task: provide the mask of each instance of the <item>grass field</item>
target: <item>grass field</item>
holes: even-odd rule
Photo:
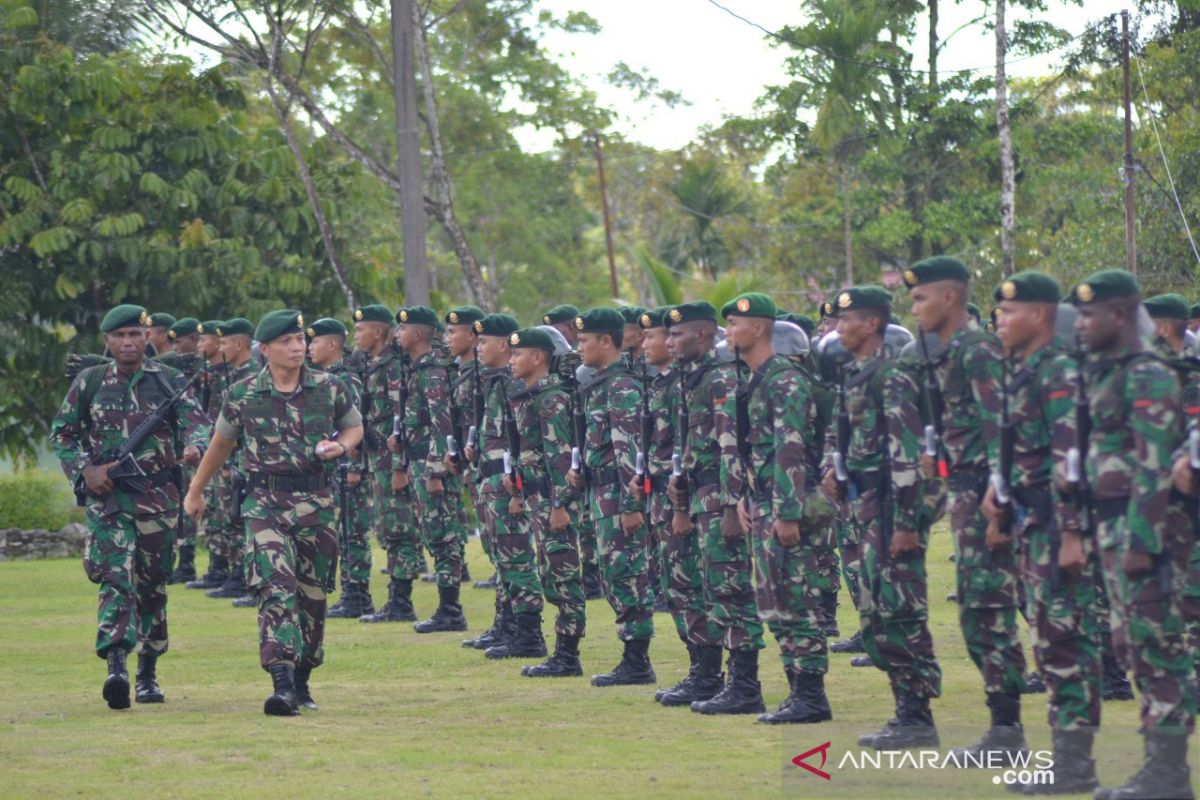
[[[519,661],[488,662],[479,652],[460,647],[461,634],[416,635],[409,624],[365,625],[348,619],[328,622],[325,665],[311,683],[322,710],[292,719],[265,718],[261,710],[271,682],[258,665],[255,613],[172,586],[170,602],[171,651],[159,664],[167,703],[112,713],[99,697],[105,665],[93,655],[95,592],[76,561],[0,563],[0,671],[8,677],[0,698],[0,797],[220,797],[627,797],[1005,797],[995,772],[900,768],[887,771],[836,769],[843,752],[857,749],[856,736],[891,717],[891,696],[882,672],[850,668],[847,656],[833,656],[828,683],[835,720],[819,726],[761,726],[750,717],[710,718],[653,703],[653,687],[592,688],[586,679],[534,680],[521,677]],[[935,534],[929,554],[934,642],[945,674],[943,697],[933,704],[944,748],[972,743],[987,721],[980,680],[964,651],[953,604],[943,601],[953,582],[949,536]],[[1135,703],[1106,703],[1098,750],[1101,779],[1122,781],[1141,764]],[[603,600],[589,603],[589,634],[581,648],[586,674],[609,670],[620,657],[611,611]],[[686,672],[686,656],[666,615],[659,615],[652,655],[661,685],[676,683]],[[770,642],[762,660],[763,690],[771,707],[787,694],[775,647]],[[1027,696],[1024,722],[1034,748],[1049,748],[1043,695]],[[830,740],[828,782],[789,764],[792,757]],[[464,588],[463,596],[472,631],[490,623],[491,593]],[[432,584],[417,584],[417,612],[428,616],[437,601]],[[477,577],[488,572],[485,557],[473,541],[468,558]],[[856,626],[853,608],[843,603],[839,617],[844,632]],[[381,577],[373,582],[377,603],[386,589]]]

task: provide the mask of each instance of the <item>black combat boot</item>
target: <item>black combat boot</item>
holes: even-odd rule
[[[579,636],[556,636],[555,652],[545,662],[535,665],[529,665],[522,668],[522,675],[529,677],[576,677],[582,675],[582,669],[579,657]]]
[[[838,653],[866,653],[865,648],[863,644],[861,631],[857,631],[848,639],[832,643],[829,648],[831,652]]]
[[[213,598],[226,598],[233,599],[243,597],[248,594],[249,590],[244,578],[243,559],[238,559],[237,563],[231,569],[227,578],[220,586],[207,592],[207,596]]]
[[[274,693],[266,699],[264,706],[264,713],[273,716],[293,716],[300,715],[294,680],[294,670],[292,664],[276,663],[269,668],[274,687]]]
[[[1190,784],[1190,771],[1186,762],[1188,737],[1182,732],[1173,736],[1159,733],[1144,733],[1145,764],[1139,772],[1122,786],[1096,789],[1093,800],[1144,800],[1150,798],[1161,800],[1191,800],[1195,797]]]
[[[693,712],[710,715],[725,714],[760,714],[766,711],[761,691],[761,685],[758,679],[758,658],[759,650],[731,651],[729,669],[730,677],[724,688],[709,700],[693,702],[690,707]]]
[[[341,596],[337,602],[327,607],[326,614],[326,619],[347,618],[351,615],[346,613],[347,605],[347,601],[351,599],[354,590],[352,585],[347,583],[343,582]],[[363,615],[359,612],[355,617]]]
[[[224,556],[213,555],[210,560],[209,567],[205,575],[197,579],[185,583],[185,588],[192,589],[213,589],[221,586],[228,577],[228,563]]]
[[[514,635],[488,648],[485,652],[486,657],[490,659],[517,658],[541,658],[546,656],[547,650],[541,627],[542,621],[540,614],[534,613],[516,614],[516,630]]]
[[[476,581],[473,585],[473,588],[478,589],[489,589],[493,590],[497,587],[498,581],[498,577],[495,572],[488,578],[480,581]]]
[[[242,608],[257,608],[259,603],[257,595],[251,592],[235,599],[231,603],[231,607]]]
[[[413,627],[417,633],[428,633],[467,630],[467,622],[459,601],[459,585],[449,587],[438,587],[439,605],[432,616],[428,619],[415,623]]]
[[[823,621],[822,626],[825,634],[828,639],[840,636],[840,631],[838,625],[836,616],[838,605],[838,591],[830,591],[822,592],[821,603],[821,608],[823,616]]]
[[[354,583],[345,583],[343,587],[342,595],[338,603],[327,609],[326,618],[342,618],[355,619],[376,613],[367,585]]]
[[[461,568],[460,583],[465,584],[472,583],[472,580],[469,569],[468,564],[464,561]]]
[[[702,645],[693,647],[696,652],[695,675],[689,675],[691,683],[685,687],[682,683],[662,694],[657,700],[664,706],[689,706],[693,703],[710,700],[723,690],[725,685],[724,676],[721,671],[723,648],[718,645]]]
[[[466,648],[480,649],[485,650],[502,642],[509,636],[515,634],[515,620],[509,604],[497,596],[495,603],[495,609],[493,623],[488,629],[476,637],[467,639],[462,641],[462,646]]]
[[[1091,792],[1099,786],[1095,770],[1095,763],[1091,756],[1094,737],[1094,730],[1064,730],[1052,729],[1053,755],[1052,780],[1043,783],[1009,784],[1007,788],[1009,792],[1027,795],[1074,794]]]
[[[802,670],[793,670],[788,673],[793,691],[776,712],[764,713],[758,717],[758,721],[769,724],[796,723],[800,724],[815,723],[831,720],[832,714],[824,686],[824,673]]]
[[[197,576],[195,569],[195,545],[181,545],[179,549],[179,561],[169,580],[170,584],[186,583],[195,580]]]
[[[361,623],[379,623],[388,622],[411,621],[416,619],[411,602],[412,581],[392,578],[389,587],[389,596],[387,602],[375,613],[368,613],[359,618]]]
[[[1105,655],[1103,659],[1103,667],[1101,696],[1102,700],[1132,700],[1134,696],[1132,687],[1123,669],[1112,655]]]
[[[624,641],[623,659],[611,672],[593,676],[591,682],[593,686],[602,687],[624,685],[652,684],[656,682],[656,676],[648,656],[650,639]]]
[[[126,664],[126,651],[117,645],[113,645],[107,652],[106,656],[108,672],[107,677],[103,685],[103,696],[111,710],[121,710],[130,708],[130,687]]]
[[[1006,763],[1015,764],[1028,750],[1020,720],[1020,693],[988,693],[987,702],[991,716],[991,725],[980,741],[970,747],[953,749],[954,763],[961,768],[979,768],[988,766],[989,752],[996,751],[1008,754]]]
[[[862,656],[856,656],[851,659],[850,663],[852,667],[874,667],[875,664],[872,658],[868,655],[864,655]]]
[[[162,703],[166,700],[156,679],[156,667],[157,655],[149,654],[139,654],[135,688],[135,700],[139,703]]]
[[[689,658],[690,665],[688,673],[679,683],[672,687],[666,687],[658,689],[655,694],[655,701],[661,703],[662,697],[667,694],[673,692],[686,692],[691,686],[695,679],[698,669],[699,658],[697,646],[684,642]]]
[[[929,698],[917,696],[893,686],[893,693],[896,699],[896,716],[888,722],[877,732],[860,736],[858,742],[860,746],[872,747],[878,750],[891,750],[915,747],[937,747],[940,742],[929,705]]]
[[[297,666],[294,671],[294,689],[297,702],[300,707],[311,710],[320,710],[312,696],[308,685],[312,670],[312,666]]]

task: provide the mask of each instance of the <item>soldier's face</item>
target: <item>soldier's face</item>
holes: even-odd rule
[[[588,366],[598,368],[606,366],[612,359],[613,350],[612,339],[606,334],[579,332],[578,347],[583,363]]]
[[[113,356],[119,367],[126,368],[135,368],[143,362],[148,341],[145,328],[131,326],[118,329],[104,335],[105,344]]]
[[[857,356],[868,343],[871,337],[879,332],[878,318],[854,310],[840,311],[836,321],[836,329],[839,334],[842,345],[851,353]]]
[[[1040,334],[1044,332],[1046,325],[1050,322],[1040,304],[1024,303],[1004,300],[1001,304],[996,323],[996,333],[1006,351],[1011,353],[1022,351]]]
[[[416,326],[405,324],[401,324],[398,328],[396,336],[398,345],[405,350],[411,350],[420,340],[419,332],[417,331]]]
[[[168,329],[160,326],[155,326],[148,329],[148,340],[160,354],[168,351],[172,345],[168,335]]]
[[[668,336],[666,327],[659,327],[645,331],[643,339],[643,345],[648,362],[656,366],[662,366],[668,364],[672,358],[672,354],[668,346]]]
[[[1099,304],[1080,305],[1075,325],[1075,329],[1087,350],[1091,352],[1104,351],[1112,348],[1116,341],[1119,330],[1116,312],[1112,308]]]
[[[514,377],[523,380],[534,375],[537,371],[544,351],[534,348],[517,348],[511,350],[509,362]]]
[[[220,350],[227,361],[237,361],[243,350],[249,348],[249,342],[246,336],[239,335],[234,336],[222,336],[220,339]]]
[[[285,369],[298,369],[303,363],[307,348],[304,334],[301,331],[284,335],[260,346],[260,351],[267,360],[270,366]]]
[[[198,336],[194,334],[190,334],[174,339],[174,350],[179,353],[186,354],[196,353],[198,349]]]
[[[571,346],[573,347],[577,346],[579,335],[574,326],[573,321],[558,323],[552,326],[560,332]]]
[[[766,335],[763,331],[767,330],[764,320],[739,316],[733,316],[726,319],[726,337],[731,346],[735,346],[744,349],[750,348]]]
[[[448,325],[445,337],[447,347],[454,356],[464,356],[472,352],[475,342],[475,337],[470,324]]]
[[[628,324],[624,326],[623,341],[623,349],[635,355],[640,355],[642,351],[644,338],[644,332],[639,325],[630,325]]]
[[[201,356],[207,360],[211,360],[219,354],[220,348],[219,336],[205,334],[198,337],[198,341],[197,350]]]
[[[377,348],[386,338],[388,326],[374,322],[357,321],[355,325],[354,339],[356,350],[371,351]]]
[[[479,336],[479,359],[483,365],[494,368],[506,366],[509,360],[509,351],[506,337],[494,336]]]
[[[341,353],[342,347],[342,342],[340,337],[333,335],[316,336],[309,345],[310,358],[314,364],[324,367],[336,362]]]

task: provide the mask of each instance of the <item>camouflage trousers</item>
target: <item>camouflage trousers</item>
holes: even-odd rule
[[[538,575],[537,562],[528,517],[524,514],[516,516],[509,513],[510,496],[499,485],[500,477],[488,479],[497,483],[483,489],[482,494],[486,520],[492,536],[493,557],[500,583],[503,587],[502,600],[508,601],[514,614],[541,614],[544,606],[542,588]]]
[[[397,580],[413,580],[421,574],[424,565],[419,548],[419,536],[416,527],[412,484],[398,492],[392,490],[390,460],[379,457],[372,472],[373,494],[373,519],[380,544],[387,554],[387,562],[390,576]]]
[[[249,545],[247,582],[257,597],[261,666],[266,669],[275,664],[316,667],[323,663],[323,643],[326,608],[326,585],[337,558],[337,539],[333,528],[334,510],[329,490],[314,494],[252,492],[246,504],[255,508],[246,518]]]
[[[696,529],[683,536],[672,535],[673,510],[664,494],[651,495],[649,503],[649,518],[652,522],[652,544],[656,549],[655,556],[659,564],[660,593],[665,599],[679,637],[686,645],[722,645],[723,630],[710,621],[707,615],[700,561],[700,552]]]
[[[1191,685],[1191,655],[1186,651],[1184,623],[1178,599],[1173,596],[1174,571],[1181,565],[1174,563],[1170,548],[1156,558],[1154,568],[1142,575],[1128,575],[1121,566],[1126,547],[1118,546],[1101,550],[1102,569],[1108,593],[1114,649],[1122,666],[1131,671],[1141,697],[1141,731],[1148,732],[1163,729],[1185,729],[1190,732],[1194,723],[1196,702]],[[1129,537],[1123,516],[1100,522],[1097,540],[1127,542]]]
[[[789,673],[799,670],[824,674],[828,669],[828,647],[822,624],[821,595],[823,582],[819,577],[820,548],[828,544],[828,531],[814,535],[802,534],[799,543],[789,546],[781,543],[772,530],[773,517],[759,516],[752,520],[752,529],[755,596],[758,615],[771,631],[780,647],[781,662]]]
[[[983,488],[972,487],[965,490],[953,490],[948,501],[956,555],[956,586],[960,623],[969,656],[982,674],[985,693],[1020,693],[1024,688],[1025,658],[1016,618],[1018,605],[1018,583],[1015,550],[989,551],[985,544],[987,523],[980,506]]]
[[[835,523],[835,539],[840,560],[841,574],[854,606],[857,610],[862,611],[860,594],[861,590],[860,572],[861,568],[861,553],[860,536],[854,522],[840,513]]]
[[[220,470],[214,476],[206,490],[206,512],[204,518],[206,542],[211,555],[225,557],[232,566],[234,556],[241,551],[235,550],[235,544],[231,539],[234,533],[229,521],[230,488],[228,475],[225,470]]]
[[[1175,591],[1180,600],[1180,608],[1186,631],[1186,646],[1192,660],[1192,668],[1195,675],[1200,676],[1200,541],[1186,541],[1192,537],[1181,536],[1177,546],[1182,551],[1176,555],[1176,564],[1186,565],[1186,569],[1177,569]]]
[[[1091,561],[1078,576],[1071,576],[1056,569],[1057,554],[1047,528],[1032,515],[1027,516],[1023,509],[1018,509],[1018,525],[1021,550],[1022,581],[1025,586],[1029,620],[1035,663],[1048,689],[1048,723],[1053,730],[1095,729],[1101,722],[1100,694],[1102,667],[1100,632],[1095,604],[1095,578]]]
[[[759,616],[754,588],[749,540],[745,535],[732,540],[725,538],[720,530],[722,512],[706,512],[693,516],[701,559],[701,571],[707,620],[721,630],[723,646],[728,650],[764,649],[763,623]]]
[[[178,546],[191,546],[194,550],[198,541],[198,532],[196,523],[188,514],[182,514],[181,518],[177,517],[176,538]],[[194,473],[194,469],[180,465],[183,472],[183,480],[181,490],[181,496],[185,495],[189,488]]]
[[[161,515],[138,517],[123,513],[102,516],[94,514],[89,507],[86,519],[88,531],[84,553],[83,566],[88,579],[100,586],[95,651],[103,659],[111,647],[160,656],[168,650],[167,609],[167,586],[174,544],[175,509],[171,508]]]
[[[426,483],[426,472],[423,462],[414,462],[410,468],[412,490],[417,502],[417,510],[420,522],[419,528],[425,547],[433,557],[437,584],[441,588],[457,587],[460,583],[463,561],[463,535],[465,528],[461,520],[461,487],[456,476],[447,474],[443,479],[443,491],[436,496],[429,493]]]
[[[833,620],[825,620],[825,606],[822,602],[822,626],[836,624],[836,599],[839,592],[840,581],[839,554],[834,539],[832,525],[825,532],[825,541],[815,546],[817,557],[817,571],[813,579],[822,595],[834,595]]]
[[[373,499],[373,490],[369,476],[364,475],[358,484],[350,486],[347,501],[349,513],[348,524],[343,532],[340,517],[338,523],[338,547],[340,558],[340,573],[343,590],[349,585],[367,585],[370,580],[372,561],[369,533],[371,526]],[[335,489],[335,494],[343,491],[339,484]],[[339,516],[341,506],[339,501]]]
[[[920,697],[940,697],[942,672],[935,656],[929,624],[928,585],[926,566],[927,531],[921,533],[921,545],[916,551],[896,557],[891,556],[890,542],[885,541],[884,528],[874,512],[857,513],[861,557],[859,577],[860,591],[860,614],[863,645],[875,665],[887,673],[891,685]],[[863,503],[874,503],[872,494],[863,495]]]
[[[583,588],[577,530],[572,523],[560,531],[552,530],[550,524],[550,503],[544,499],[535,497],[527,501],[527,514],[535,546],[538,576],[546,601],[558,609],[554,630],[558,636],[584,637],[586,630],[586,600]]]
[[[631,533],[626,533],[621,526],[619,515],[602,517],[595,513],[593,517],[596,534],[597,554],[604,593],[616,616],[616,630],[618,638],[623,641],[648,640],[654,636],[653,605],[648,586],[647,541],[648,532],[644,524]]]
[[[593,574],[599,571],[599,564],[596,527],[591,513],[585,503],[580,511],[577,527],[579,535],[581,562],[581,569]]]

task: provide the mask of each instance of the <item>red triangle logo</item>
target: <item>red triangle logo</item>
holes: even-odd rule
[[[792,759],[792,763],[826,780],[831,780],[831,775],[822,769],[825,765],[827,760],[827,752],[832,743],[828,741],[823,744],[796,756]],[[806,759],[820,752],[820,764],[818,768],[806,763]]]

